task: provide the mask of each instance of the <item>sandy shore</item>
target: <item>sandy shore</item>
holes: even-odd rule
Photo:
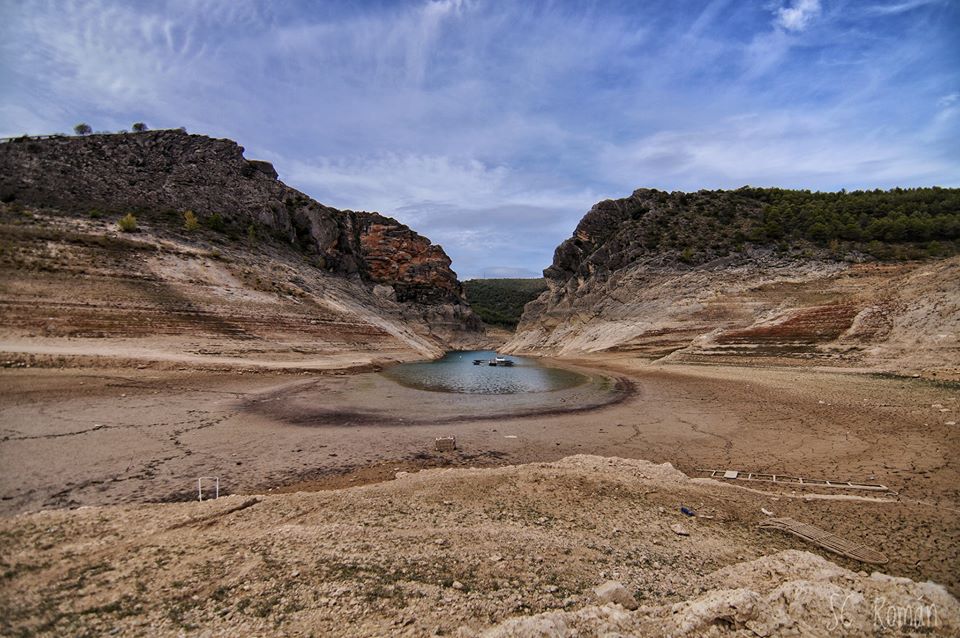
[[[960,391],[950,384],[804,369],[748,368],[681,365],[648,365],[636,359],[611,357],[563,363],[591,373],[591,384],[541,397],[466,397],[407,389],[376,373],[345,374],[268,371],[249,373],[145,369],[2,369],[0,377],[0,513],[7,516],[43,508],[194,499],[197,476],[219,476],[224,493],[243,494],[339,487],[392,478],[397,471],[433,466],[489,466],[553,460],[580,453],[670,462],[691,476],[700,476],[698,468],[729,469],[886,484],[897,496],[882,502],[839,507],[834,501],[806,500],[795,516],[863,540],[891,556],[890,573],[941,582],[957,592],[960,557],[960,441],[956,424]],[[458,452],[445,455],[432,450],[434,436],[456,435]]]

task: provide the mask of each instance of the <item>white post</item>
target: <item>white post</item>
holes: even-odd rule
[[[198,500],[202,502],[203,498],[202,483],[204,479],[211,480],[215,482],[215,499],[219,498],[219,477],[207,476],[203,477],[198,477]]]

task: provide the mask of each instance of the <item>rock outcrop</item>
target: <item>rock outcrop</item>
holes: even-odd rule
[[[517,332],[505,350],[569,355],[613,350],[652,359],[670,356],[672,360],[812,362],[951,376],[960,374],[960,258],[881,262],[856,253],[841,256],[811,244],[786,249],[757,242],[722,251],[725,236],[732,243],[747,230],[742,222],[762,215],[762,203],[728,193],[670,194],[640,189],[627,199],[599,202],[583,219],[572,236],[557,248],[553,264],[544,271],[550,289],[527,306]],[[691,234],[701,251],[692,259],[678,248],[679,243],[663,246],[664,237],[682,237]],[[703,239],[713,231],[721,241]],[[715,221],[726,214],[727,221],[718,225]]]
[[[374,213],[342,211],[323,205],[279,181],[271,163],[243,158],[244,149],[233,141],[188,134],[178,129],[137,133],[94,135],[82,137],[22,138],[0,144],[0,201],[58,210],[77,215],[131,212],[156,227],[178,228],[186,211],[193,211],[200,222],[238,239],[250,233],[272,236],[311,256],[314,264],[331,273],[357,279],[380,296],[397,302],[408,316],[443,319],[439,332],[476,331],[480,324],[463,299],[462,290],[444,251],[396,220]]]
[[[960,604],[940,586],[930,582],[920,583],[875,572],[870,576],[849,571],[808,552],[788,550],[752,561],[727,567],[709,575],[705,592],[693,599],[673,604],[645,607],[635,611],[636,604],[629,606],[611,603],[603,606],[588,606],[576,611],[557,611],[507,621],[482,633],[482,638],[525,638],[529,637],[572,638],[576,636],[744,636],[864,636],[892,634],[908,636],[951,635],[960,630]]]

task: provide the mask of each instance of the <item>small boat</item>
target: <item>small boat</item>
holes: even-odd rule
[[[473,365],[481,365],[485,361],[481,359],[476,359],[474,360],[473,361]]]
[[[496,356],[494,359],[489,360],[488,365],[491,366],[500,366],[509,367],[514,365],[513,361],[505,358],[505,357]]]

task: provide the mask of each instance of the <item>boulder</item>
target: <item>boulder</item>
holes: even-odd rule
[[[612,580],[604,583],[593,589],[597,599],[601,604],[605,604],[609,603],[618,604],[629,610],[633,610],[637,609],[638,605],[635,599],[621,583]]]

